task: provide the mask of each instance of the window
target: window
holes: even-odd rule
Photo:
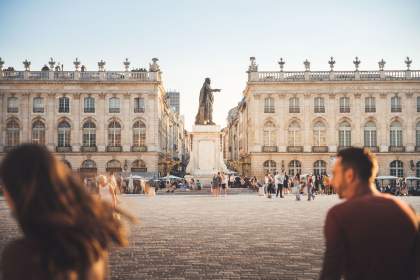
[[[142,160],[134,160],[131,166],[131,172],[147,172],[147,168],[145,162]]]
[[[274,174],[274,173],[276,170],[276,162],[272,160],[268,160],[263,163],[264,171],[265,174],[269,173]]]
[[[84,113],[95,113],[95,100],[94,98],[89,96],[84,98]]]
[[[420,147],[420,123],[419,121],[416,125],[416,146],[419,147]]]
[[[19,144],[20,140],[20,128],[18,123],[17,120],[13,119],[9,121],[8,121],[6,125],[6,146],[15,146]]]
[[[66,121],[63,121],[59,123],[58,128],[58,147],[70,147],[71,125]]]
[[[134,123],[133,128],[133,146],[145,146],[146,138],[146,128],[145,124],[141,121],[138,121]]]
[[[69,98],[67,97],[60,97],[59,100],[59,113],[69,113]]]
[[[276,146],[276,129],[274,123],[273,124],[270,120],[269,122],[266,122],[264,126],[263,136],[264,146]]]
[[[339,146],[342,147],[350,147],[351,145],[351,127],[349,123],[345,121],[339,125]]]
[[[322,160],[319,160],[315,162],[313,168],[314,166],[314,175],[322,175],[326,174],[326,162]]]
[[[301,131],[299,123],[296,121],[294,121],[289,125],[288,130],[288,146],[302,146],[300,145],[301,141]]]
[[[145,111],[145,107],[144,98],[135,98],[134,101],[134,113],[144,113]]]
[[[299,99],[296,97],[294,97],[289,99],[289,113],[298,113],[300,112],[299,103]]]
[[[81,168],[86,169],[96,169],[96,163],[92,160],[86,160],[82,162]]]
[[[339,101],[340,103],[340,113],[350,113],[350,98],[346,97],[341,97]]]
[[[368,113],[372,112],[376,112],[376,108],[375,99],[374,97],[368,97],[366,98],[365,99],[365,112]]]
[[[121,126],[117,121],[113,121],[109,124],[108,129],[108,146],[114,147],[121,146]]]
[[[269,97],[264,99],[264,113],[273,113],[275,112],[274,103],[274,98]]]
[[[400,147],[403,145],[402,142],[402,127],[400,123],[396,121],[395,120],[392,124],[391,122],[390,131],[390,146],[395,147]]]
[[[106,167],[106,171],[109,172],[111,171],[116,172],[120,172],[122,171],[121,164],[118,160],[112,160],[108,162],[107,161]]]
[[[404,177],[403,163],[402,162],[398,160],[395,160],[390,163],[390,175],[393,176],[400,177]]]
[[[14,97],[8,97],[7,102],[7,112],[10,113],[18,113],[18,109],[19,105],[18,102],[18,98]]]
[[[402,111],[401,106],[401,98],[397,96],[395,96],[391,98],[391,112],[400,112]]]
[[[115,97],[109,99],[109,113],[120,113],[120,99]]]
[[[35,97],[33,100],[33,113],[44,113],[44,102],[42,97]]]
[[[326,128],[323,122],[319,121],[315,123],[314,128],[314,142],[313,140],[314,146],[326,146]]]
[[[83,146],[86,147],[95,147],[96,145],[96,126],[91,120],[87,121],[83,124]]]
[[[420,162],[419,160],[416,164],[416,177],[420,177]]]
[[[420,96],[417,96],[417,112],[420,112]]]
[[[377,145],[377,132],[375,123],[371,122],[369,122],[365,124],[364,131],[364,146],[367,147],[376,147]]]
[[[289,166],[289,176],[294,176],[298,174],[301,174],[301,162],[297,160],[293,160],[289,163],[288,168]]]
[[[37,144],[44,145],[45,143],[45,126],[43,122],[39,120],[38,120],[34,122],[32,126],[32,143]]]
[[[320,97],[316,97],[314,100],[314,112],[317,113],[325,113],[324,98]]]

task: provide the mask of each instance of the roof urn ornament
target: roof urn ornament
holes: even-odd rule
[[[284,68],[285,62],[283,59],[284,58],[280,58],[279,62],[278,63],[280,67],[280,70],[282,73]]]
[[[51,56],[50,59],[48,63],[50,67],[50,70],[53,70],[56,62],[54,60]]]
[[[125,71],[129,71],[130,62],[129,61],[127,57],[124,62],[123,60],[124,68],[125,66]]]
[[[412,60],[407,56],[405,61],[406,67],[407,65],[407,70],[410,70],[410,66],[412,62]]]
[[[106,64],[106,62],[101,59],[102,60],[98,62],[99,71],[104,71],[104,67]]]
[[[258,72],[258,65],[256,63],[256,58],[254,57],[250,57],[250,63],[248,71],[251,72]]]
[[[79,69],[79,67],[81,63],[78,59],[76,56],[75,61],[73,61],[74,67],[75,65],[75,70],[78,71]]]
[[[328,62],[329,66],[330,64],[330,71],[333,71],[334,67],[334,66],[336,62],[332,56],[331,56],[329,61]]]
[[[25,70],[25,71],[29,71],[30,69],[31,62],[26,59],[24,59],[26,60],[22,62],[24,66]]]
[[[0,71],[1,71],[5,62],[1,59],[1,56],[0,58]]]
[[[380,71],[383,71],[384,69],[384,67],[386,63],[386,60],[385,62],[383,58],[382,57],[381,61],[378,62],[379,67]]]
[[[355,70],[358,71],[359,66],[361,62],[357,56],[356,55],[354,62],[353,60],[353,64],[355,65]]]
[[[152,72],[159,72],[160,70],[160,66],[156,63],[160,60],[157,58],[152,58],[152,62],[151,65],[149,62],[149,71]]]
[[[310,71],[310,63],[307,58],[303,63],[305,67],[305,71]]]

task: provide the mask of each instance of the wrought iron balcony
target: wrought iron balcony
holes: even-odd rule
[[[106,149],[107,152],[122,152],[122,146],[107,146]]]
[[[5,153],[9,152],[15,148],[17,146],[5,146],[4,148],[4,152],[7,152]]]
[[[352,146],[338,146],[337,151],[340,151],[351,147]]]
[[[374,153],[378,153],[379,151],[379,147],[375,146],[365,146],[364,148],[368,149],[372,152]]]
[[[415,152],[420,152],[420,146],[415,146]]]
[[[132,146],[131,149],[132,152],[147,152],[147,146]]]
[[[95,146],[82,146],[81,148],[81,152],[97,152],[97,147]]]
[[[389,152],[397,152],[395,153],[401,152],[405,152],[405,147],[403,146],[389,146]]]
[[[328,146],[312,146],[312,152],[317,153],[324,153],[328,152]]]
[[[288,146],[287,148],[287,152],[294,153],[299,153],[303,152],[303,146]]]
[[[277,146],[263,146],[262,148],[262,152],[277,152],[278,148],[277,150]]]
[[[57,146],[56,148],[56,152],[62,153],[71,152],[72,152],[72,147],[70,146]]]

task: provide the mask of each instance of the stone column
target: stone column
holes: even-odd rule
[[[285,95],[280,94],[278,99],[279,103],[279,107],[278,120],[278,140],[279,152],[286,152],[287,148],[287,123],[288,119],[287,117],[288,103],[287,105],[288,100],[285,97]]]
[[[337,118],[336,120],[337,116],[339,110],[337,104],[335,93],[332,92],[328,94],[328,120],[327,143],[329,151],[329,152],[334,153],[337,151],[338,141]]]
[[[362,137],[361,128],[364,124],[364,120],[362,118],[363,111],[361,99],[361,94],[357,92],[354,96],[354,103],[353,101],[354,106],[349,110],[352,110],[353,119],[352,121],[354,125],[354,138],[352,135],[352,146],[361,147],[364,145]]]
[[[131,105],[130,94],[128,93],[124,93],[121,99],[122,120],[123,124],[122,139],[121,138],[122,142],[123,151],[126,152],[130,152],[131,148],[131,141],[130,137],[132,129],[132,119],[130,118],[129,117],[132,110]]]
[[[57,125],[56,120],[56,111],[58,107],[55,106],[58,101],[57,101],[55,93],[50,92],[45,99],[45,104],[44,104],[46,112],[46,122],[47,120],[46,129],[46,140],[47,146],[50,151],[55,151],[55,148],[57,144]]]
[[[388,101],[388,95],[385,93],[380,93],[380,94],[376,96],[375,101],[376,99],[376,110],[377,112],[381,112],[381,116],[378,120],[377,133],[377,138],[379,146],[380,152],[388,152],[388,148],[390,144],[388,141],[389,137],[389,117],[390,107]]]
[[[312,121],[311,116],[312,116],[314,111],[313,100],[310,93],[305,93],[303,97],[303,103],[304,105],[302,109],[303,111],[303,125],[302,129],[303,133],[302,145],[303,145],[304,152],[311,152],[312,138],[312,132],[311,125]]]
[[[32,93],[28,92],[27,93],[20,95],[19,102],[19,110],[20,120],[21,126],[20,143],[26,143],[30,141],[29,134],[28,136],[30,119],[29,110],[29,99],[31,94]]]
[[[97,126],[96,137],[98,152],[104,152],[106,147],[105,138],[106,140],[105,135],[107,133],[106,126],[107,128],[106,118],[105,120],[107,107],[106,104],[106,94],[104,93],[99,93],[96,97],[97,102],[95,110],[96,111],[97,121],[98,125]]]
[[[72,101],[73,99],[72,106],[70,107],[72,114],[73,118],[74,126],[72,129],[72,143],[73,151],[75,152],[79,152],[82,140],[81,142],[81,132],[82,126],[81,122],[80,97],[80,93],[74,93],[72,96]]]
[[[415,124],[415,117],[419,114],[416,114],[416,101],[413,97],[413,92],[409,92],[401,96],[402,100],[402,109],[403,115],[407,116],[406,121],[403,128],[403,144],[406,148],[406,152],[414,152],[415,146],[415,133],[416,129]],[[405,131],[405,136],[404,134]]]

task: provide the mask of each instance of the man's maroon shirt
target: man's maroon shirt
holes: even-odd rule
[[[320,279],[340,279],[341,275],[347,280],[379,279],[383,280],[390,279],[396,280],[409,279],[416,279],[416,246],[418,231],[417,220],[414,211],[405,203],[391,196],[380,194],[376,195],[369,194],[350,199],[331,208],[328,212],[325,225],[326,249],[323,267]]]

